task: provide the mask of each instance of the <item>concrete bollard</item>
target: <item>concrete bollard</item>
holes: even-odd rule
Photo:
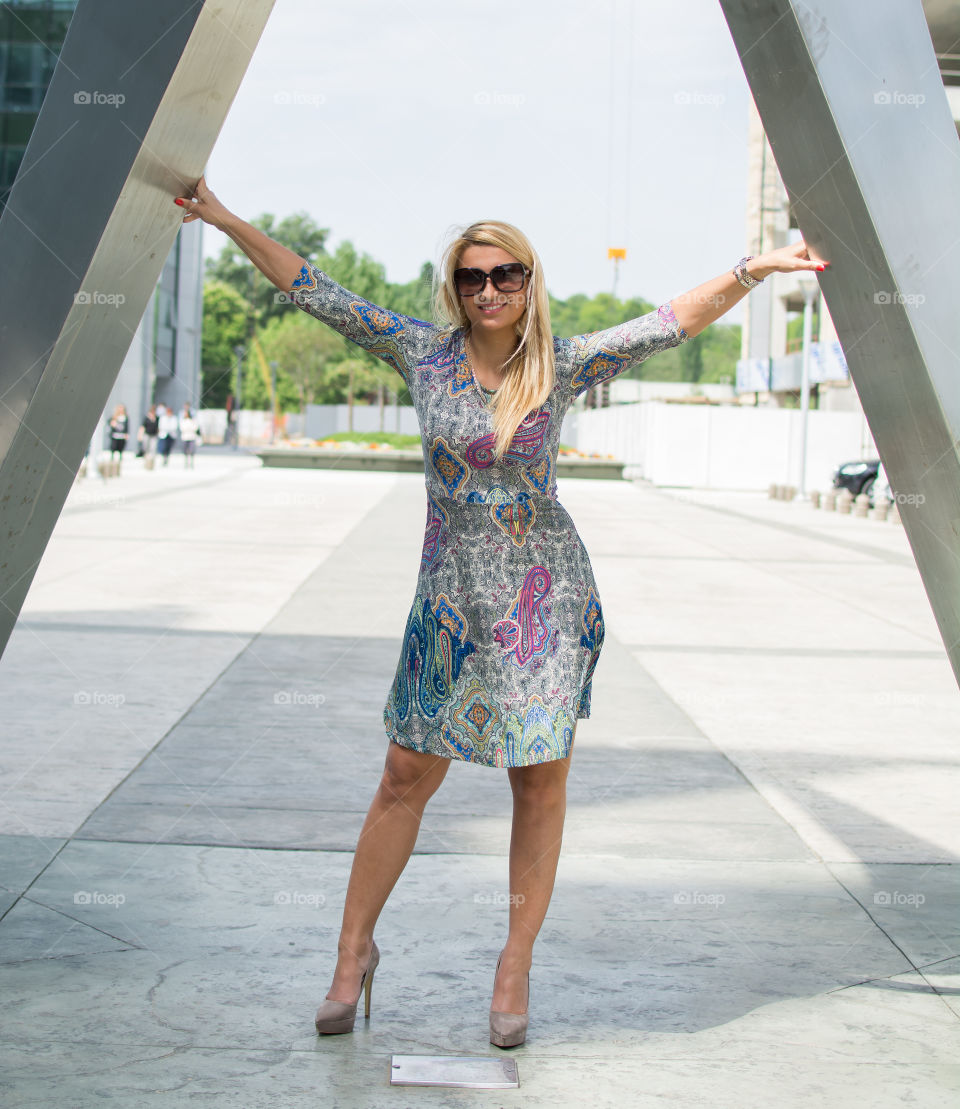
[[[836,498],[837,500],[836,490],[831,489],[824,495],[823,502],[823,509],[826,511],[834,511],[836,508]]]
[[[811,507],[816,509],[820,507],[821,497],[821,493],[817,489],[810,492],[810,499]]]
[[[865,519],[868,515],[870,506],[869,503],[869,495],[866,493],[861,493],[854,498],[854,515]]]
[[[778,487],[775,483],[771,483],[768,488],[768,499],[776,499]]]
[[[840,492],[837,498],[836,505],[836,512],[843,514],[850,514],[854,499],[852,494],[849,489],[844,488]]]
[[[797,488],[791,485],[785,486],[785,493],[784,500],[791,501],[795,499],[797,492]]]

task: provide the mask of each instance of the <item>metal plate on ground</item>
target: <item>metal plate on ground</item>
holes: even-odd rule
[[[519,1088],[519,1080],[516,1060],[507,1058],[410,1055],[393,1055],[391,1061],[391,1085],[414,1085],[488,1089]]]

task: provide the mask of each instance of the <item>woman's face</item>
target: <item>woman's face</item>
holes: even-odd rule
[[[491,279],[487,278],[484,287],[474,295],[460,298],[469,321],[473,329],[487,331],[499,331],[503,329],[512,329],[523,314],[527,301],[528,277],[522,290],[518,292],[501,292],[494,287]],[[515,257],[497,246],[472,244],[465,249],[460,258],[458,267],[476,267],[488,273],[497,265],[518,262]]]

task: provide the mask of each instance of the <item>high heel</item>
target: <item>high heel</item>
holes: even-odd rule
[[[379,963],[379,951],[375,942],[372,945],[371,957],[362,977],[357,1001],[352,1004],[333,1000],[326,1000],[317,1011],[315,1023],[318,1034],[334,1034],[347,1033],[353,1031],[360,995],[365,997],[365,1020],[370,1018],[371,992],[374,973]]]
[[[503,1048],[518,1046],[525,1042],[529,1018],[529,971],[527,979],[528,1011],[522,1014],[500,1011],[496,1011],[491,1008],[489,1016],[490,1030],[490,1042],[496,1046]],[[495,973],[495,981],[502,957],[502,952]]]

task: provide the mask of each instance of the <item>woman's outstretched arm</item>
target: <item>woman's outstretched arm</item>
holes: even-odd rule
[[[434,328],[429,323],[385,309],[346,289],[319,268],[230,212],[216,197],[202,176],[194,190],[195,197],[174,198],[185,210],[184,223],[199,218],[225,232],[269,280],[288,296],[290,302],[332,328],[343,336],[394,368],[409,386],[411,364],[422,355],[433,339]]]
[[[673,299],[670,303],[679,324],[689,337],[693,337],[723,315],[748,294],[749,290],[738,281],[731,270]],[[824,269],[830,263],[811,258],[803,240],[796,243],[755,257],[745,264],[750,277],[760,280],[775,272],[815,271]]]
[[[175,202],[185,209],[184,224],[199,218],[227,234],[269,280],[284,292],[289,292],[295,279],[307,263],[303,258],[231,212],[220,202],[201,176],[193,192],[193,196],[175,198]]]

